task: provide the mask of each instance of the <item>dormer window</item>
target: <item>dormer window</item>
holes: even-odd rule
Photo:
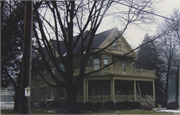
[[[114,41],[113,45],[113,49],[117,50],[117,41]]]

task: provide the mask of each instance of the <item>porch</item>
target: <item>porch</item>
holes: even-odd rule
[[[151,77],[152,78],[156,78],[155,71],[156,70],[149,70],[139,69],[129,68],[115,67],[111,67],[113,66],[109,67],[106,69],[101,70],[100,72],[96,72],[92,74],[92,76],[107,75],[116,75],[129,76],[138,77],[136,76],[140,77],[144,77],[147,78]],[[95,71],[92,67],[87,67],[85,71],[85,73],[87,73]],[[78,75],[80,73],[80,69],[75,69],[74,74],[74,75]]]
[[[139,103],[144,104],[146,102],[147,102],[154,106],[155,104],[155,100],[153,99],[153,95],[147,95],[144,97],[142,97],[138,95],[134,96],[135,95],[127,95],[123,94],[125,95],[115,95],[115,101],[114,101],[115,103],[120,101],[121,102],[125,101],[134,102],[141,102]],[[103,103],[107,101],[112,101],[111,99],[111,95],[100,95],[98,96],[88,96],[88,101],[86,102],[94,102],[92,103],[101,102]],[[83,96],[77,96],[77,102],[83,102]]]
[[[82,92],[83,92],[82,95],[77,95],[77,101],[86,103],[87,102],[93,102],[93,103],[97,102],[101,102],[103,103],[107,101],[112,101],[115,103],[121,101],[121,102],[126,101],[135,102],[139,102],[143,105],[146,101],[147,102],[153,106],[155,106],[155,88],[154,79],[149,80],[145,81],[148,82],[151,84],[151,88],[152,90],[150,94],[142,95],[139,92],[138,84],[136,80],[132,80],[114,79],[117,77],[111,77],[111,79],[101,80],[84,79],[83,83]]]

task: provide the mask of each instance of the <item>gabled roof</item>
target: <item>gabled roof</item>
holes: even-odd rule
[[[95,35],[91,46],[91,50],[90,50],[91,52],[94,51],[94,50],[99,48],[99,47],[106,39],[116,28],[112,28],[112,29],[105,31]],[[66,53],[66,49],[64,41],[59,41],[59,43],[61,50],[62,54],[65,54]],[[76,53],[81,51],[81,41],[80,39],[77,45],[73,50],[73,53]],[[85,51],[88,45],[90,38],[90,36],[88,36],[84,42],[83,45],[84,46],[83,49]],[[51,40],[52,43],[56,50],[58,50],[57,41],[55,40]],[[83,37],[85,37],[88,33],[88,31],[85,31],[82,36]],[[73,38],[75,42],[75,40],[76,40],[78,36],[76,36]]]

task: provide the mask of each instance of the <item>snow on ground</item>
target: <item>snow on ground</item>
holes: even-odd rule
[[[14,108],[14,102],[0,102],[0,106],[1,110],[7,109],[11,109],[10,110]]]
[[[180,113],[180,108],[177,110],[171,110],[164,108],[158,109],[160,108],[154,108],[153,110],[160,112],[164,112],[173,113]]]
[[[14,106],[14,102],[0,102],[0,106],[1,110],[8,109],[12,110]],[[177,110],[169,110],[165,108],[160,108],[162,109],[156,108],[155,108],[152,110],[159,112],[163,112],[172,113],[176,113],[180,114],[180,108]],[[47,111],[51,113],[52,113],[56,112],[53,110],[51,111]]]

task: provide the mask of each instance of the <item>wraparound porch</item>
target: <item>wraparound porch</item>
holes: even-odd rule
[[[121,101],[121,102],[126,101],[134,102],[139,101],[137,102],[143,103],[146,101],[147,101],[152,105],[154,106],[155,98],[155,88],[154,79],[137,79],[139,80],[132,79],[118,78],[117,80],[117,77],[109,77],[109,80],[107,77],[105,80],[96,78],[96,79],[91,78],[89,79],[87,78],[83,80],[83,86],[82,93],[84,95],[77,95],[77,101],[86,103],[87,102],[99,102],[112,101],[116,103],[116,102]],[[140,95],[137,90],[138,89],[137,82],[139,81],[150,82],[152,85],[152,93],[141,96]]]

